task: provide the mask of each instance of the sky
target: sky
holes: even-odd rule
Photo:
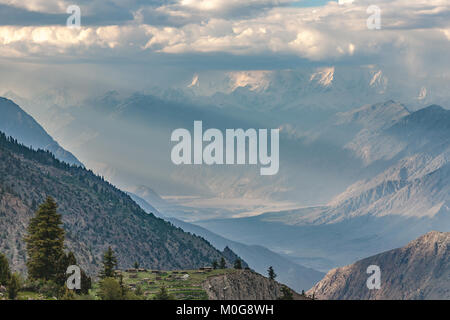
[[[341,4],[336,1],[247,0],[162,0],[156,1],[134,0],[0,0],[0,86],[25,96],[58,85],[76,88],[81,92],[114,89],[140,90],[156,84],[168,86],[191,77],[193,73],[203,70],[263,70],[291,68],[306,64],[383,64],[415,75],[432,76],[441,79],[449,79],[450,29],[450,0],[356,0]],[[68,28],[65,23],[69,16],[66,8],[75,4],[81,8],[81,28]],[[380,9],[380,29],[370,30],[366,22],[373,12],[367,12],[368,8],[375,5]]]

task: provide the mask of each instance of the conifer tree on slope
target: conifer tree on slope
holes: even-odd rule
[[[64,229],[59,226],[62,224],[61,215],[57,213],[57,204],[53,198],[48,197],[44,203],[40,205],[36,213],[35,217],[31,219],[28,229],[28,234],[26,238],[28,258],[27,265],[30,278],[37,279],[51,280],[60,286],[64,286],[67,279],[66,269],[71,265],[77,265],[77,261],[73,252],[64,253],[64,244],[65,234]],[[91,287],[91,279],[81,268],[81,290],[76,292],[86,294]]]
[[[35,216],[31,220],[28,229],[28,234],[25,239],[27,246],[27,252],[28,256],[27,265],[29,276],[34,279],[57,280],[62,271],[61,262],[64,258],[64,243],[65,233],[62,227],[62,220],[61,215],[57,213],[57,205],[55,201],[52,197],[47,197],[46,201],[40,205]]]
[[[224,258],[222,257],[219,264],[219,269],[226,269],[226,262]]]
[[[277,276],[272,266],[270,266],[268,270],[268,275],[269,279],[274,280]]]
[[[0,253],[0,285],[6,286],[10,278],[11,274],[10,268],[9,267],[9,263],[5,255],[4,255]]]
[[[103,257],[103,267],[100,276],[102,278],[114,277],[115,275],[115,271],[117,264],[117,260],[111,247],[108,247],[108,249],[105,253]]]
[[[16,299],[21,286],[20,282],[20,278],[18,274],[14,273],[15,274],[12,274],[8,283],[8,295],[9,299],[14,300]]]

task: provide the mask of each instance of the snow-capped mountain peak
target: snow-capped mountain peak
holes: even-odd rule
[[[256,70],[254,71],[247,71],[229,72],[228,74],[230,86],[230,91],[234,91],[238,88],[243,87],[248,87],[250,91],[264,91],[269,87],[270,83],[270,79],[271,71],[263,70]]]
[[[310,78],[310,82],[315,82],[320,85],[324,87],[328,87],[332,85],[333,83],[334,78],[335,74],[335,67],[326,67],[324,68],[319,68],[315,73],[311,74]]]

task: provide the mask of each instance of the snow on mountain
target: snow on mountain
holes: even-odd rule
[[[314,73],[310,76],[310,82],[315,82],[319,85],[324,87],[328,87],[332,85],[334,79],[335,67],[327,67],[323,68],[320,68]]]
[[[372,104],[391,99],[402,101],[414,109],[418,106],[423,106],[434,99],[439,102],[443,102],[448,94],[444,87],[429,83],[425,79],[414,82],[408,81],[408,76],[397,73],[391,73],[388,67],[373,65],[363,65],[356,67],[328,65],[330,66],[300,67],[295,69],[273,70],[253,70],[225,72],[199,72],[194,74],[195,86],[188,85],[183,89],[187,92],[192,92],[197,96],[209,97],[211,102],[228,107],[243,108],[256,108],[267,111],[274,110],[328,110],[347,111],[364,104]],[[426,88],[434,86],[433,93]]]
[[[248,87],[249,90],[259,92],[267,90],[270,84],[270,77],[271,71],[241,71],[237,72],[229,72],[228,75],[230,82],[230,90],[233,91],[241,87]]]

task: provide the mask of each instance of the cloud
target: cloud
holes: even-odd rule
[[[28,1],[6,0],[0,0],[0,25],[21,25],[25,26],[32,25],[57,25],[64,26],[68,17],[67,8],[72,5],[76,5],[80,7],[82,22],[84,26],[107,25],[121,25],[134,20],[134,12],[138,10],[142,7],[141,1],[137,0],[82,0],[72,1],[50,0],[32,0]],[[167,2],[152,1],[156,5],[161,5]]]
[[[285,54],[293,54],[312,60],[334,59],[353,56],[355,54],[374,55],[400,47],[415,50],[416,38],[425,34],[435,38],[442,34],[440,28],[449,26],[449,19],[442,19],[449,14],[449,9],[443,5],[443,1],[432,1],[413,6],[403,1],[383,2],[382,15],[382,30],[369,30],[366,25],[368,15],[366,11],[367,7],[362,0],[358,5],[342,6],[332,3],[320,8],[274,8],[257,17],[241,19],[229,19],[213,17],[200,23],[192,23],[179,27],[167,27],[147,26],[147,32],[150,38],[144,48],[167,53],[203,52],[228,52],[234,54],[260,54],[266,52]],[[444,42],[443,47],[449,47]]]
[[[379,0],[377,4],[381,10],[382,30],[368,30],[366,23],[369,14],[365,11],[372,2],[365,0],[356,1],[352,4],[340,5],[335,1],[319,7],[294,7],[289,0],[254,0],[248,1],[226,0],[188,0],[145,2],[137,0],[116,1],[80,1],[82,12],[87,13],[91,23],[78,30],[67,29],[63,24],[27,26],[14,25],[0,26],[0,51],[3,57],[51,58],[70,59],[92,57],[128,57],[135,55],[156,53],[162,55],[229,54],[237,59],[255,56],[280,56],[287,55],[318,62],[373,59],[391,59],[406,63],[411,67],[425,69],[427,65],[435,63],[435,57],[449,56],[450,0],[418,0],[413,2],[405,0]],[[64,1],[0,1],[29,10],[37,10],[43,13],[60,12],[68,3]],[[118,21],[104,26],[93,18],[103,14],[102,21]]]
[[[243,12],[246,14],[253,11],[276,7],[289,4],[295,1],[290,0],[248,0],[244,1],[238,0],[180,0],[179,3],[169,6],[174,10],[188,10],[196,12],[212,13],[216,16],[221,14],[221,16],[231,14],[229,13],[239,14]]]
[[[28,0],[24,1],[20,0],[0,0],[0,3],[6,5],[14,7],[19,8],[25,9],[29,11],[40,12],[49,14],[54,13],[60,13],[65,12],[66,8],[70,5],[68,2],[61,0]]]

